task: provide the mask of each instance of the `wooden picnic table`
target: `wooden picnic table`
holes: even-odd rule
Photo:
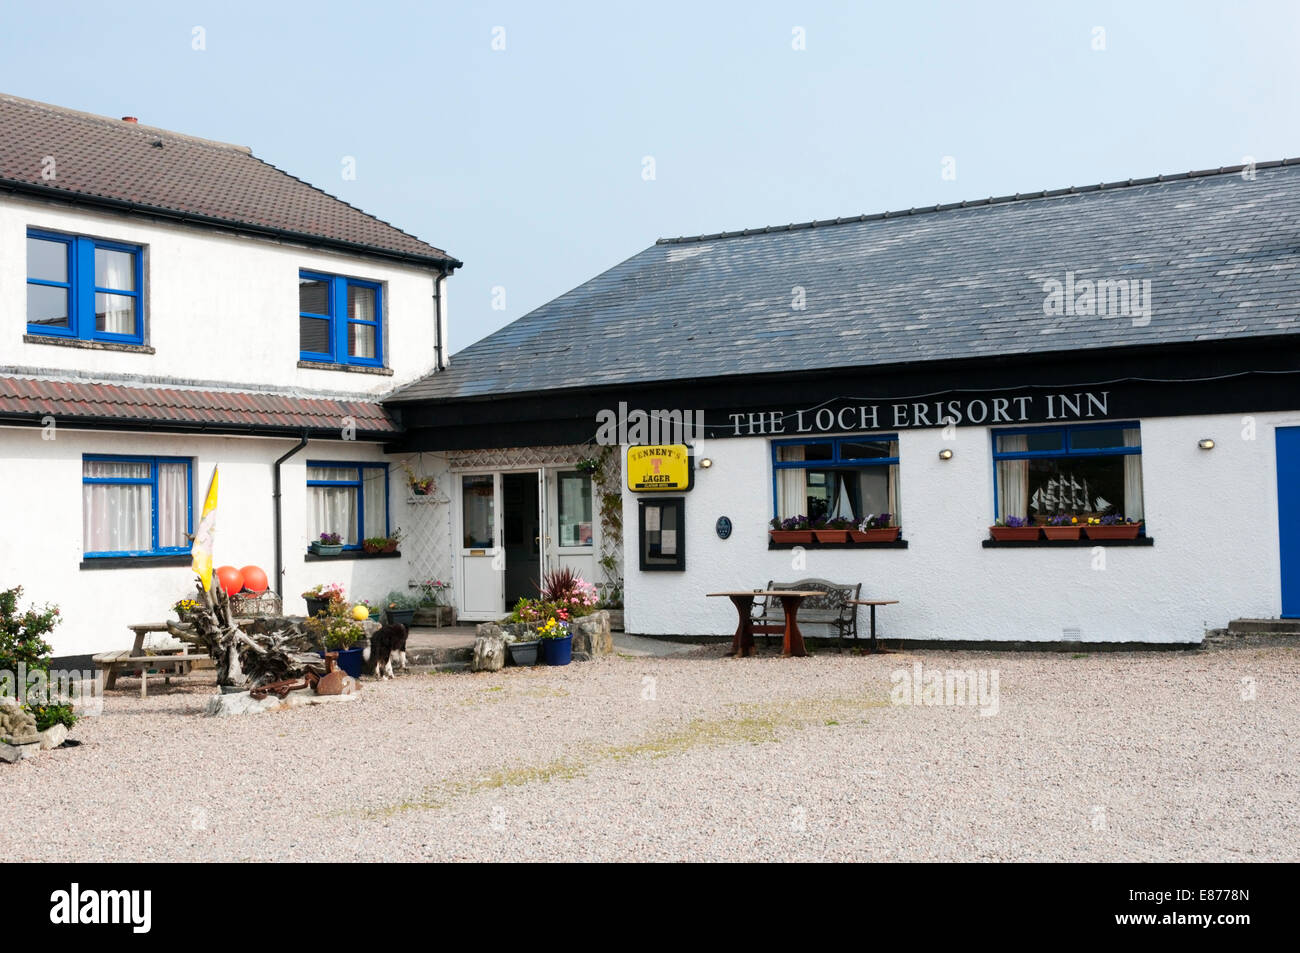
[[[758,597],[773,597],[780,600],[784,611],[785,622],[783,630],[782,656],[805,657],[807,653],[802,635],[797,625],[797,614],[799,606],[805,598],[824,594],[816,590],[773,590],[757,589],[708,593],[707,597],[728,597],[738,611],[739,621],[733,641],[731,656],[746,657],[753,655],[754,645],[754,625],[751,617],[754,599]]]
[[[898,604],[899,600],[887,599],[859,599],[855,600],[846,600],[846,604],[870,606],[870,629],[869,652],[873,653],[877,652],[876,629],[876,606]]]
[[[129,626],[135,633],[132,649],[107,652],[95,654],[92,660],[105,671],[104,690],[114,689],[118,674],[138,667],[141,680],[140,693],[142,698],[147,697],[148,669],[165,670],[164,674],[165,682],[169,683],[172,674],[182,675],[188,674],[194,661],[204,660],[209,657],[205,654],[191,654],[186,648],[161,650],[165,654],[147,655],[143,645],[146,634],[169,631],[168,623],[142,623]]]

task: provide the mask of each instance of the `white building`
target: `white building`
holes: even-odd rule
[[[441,251],[255,158],[247,149],[9,97],[0,99],[0,589],[22,584],[27,600],[60,604],[65,620],[53,639],[56,654],[77,654],[129,645],[127,624],[165,619],[173,602],[193,592],[188,544],[214,464],[221,464],[216,564],[263,566],[290,611],[303,611],[299,593],[317,582],[342,582],[354,598],[377,598],[431,570],[408,555],[418,536],[445,538],[446,507],[409,507],[404,461],[383,451],[400,428],[378,402],[382,394],[446,366],[446,280],[460,263]],[[387,536],[401,528],[409,541],[397,555],[370,556],[357,548],[362,538]],[[349,548],[340,557],[312,557],[308,541],[324,530],[341,534]]]
[[[387,400],[406,428],[394,446],[447,457],[459,596],[464,617],[493,618],[510,602],[490,557],[511,519],[535,519],[539,505],[510,492],[512,473],[597,453],[602,419],[645,413],[664,420],[702,413],[705,429],[693,434],[694,484],[668,493],[619,487],[626,630],[646,634],[730,634],[738,624],[731,604],[705,594],[814,577],[861,585],[864,598],[898,599],[879,616],[883,637],[920,641],[1193,643],[1234,618],[1300,615],[1300,168],[1291,161],[822,222],[662,241],[456,355],[451,368],[399,390]],[[781,544],[768,534],[771,519],[840,514],[856,520],[885,511],[902,536],[895,542]],[[1052,540],[998,542],[989,537],[995,520],[1114,520],[1122,516],[1142,523],[1133,540]],[[615,437],[618,460],[634,445],[674,442],[635,431]]]

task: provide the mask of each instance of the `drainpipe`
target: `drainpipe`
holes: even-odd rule
[[[282,494],[281,464],[302,450],[308,444],[308,435],[304,432],[296,445],[274,462],[273,469],[274,546],[275,552],[275,577],[276,591],[281,597],[283,605],[283,587],[282,516],[281,498]]]
[[[441,286],[447,275],[446,266],[440,266],[435,282],[434,294],[435,318],[435,371],[441,371],[444,367],[443,352],[444,348],[442,339],[443,331],[443,310]]]

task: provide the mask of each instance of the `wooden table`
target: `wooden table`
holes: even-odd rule
[[[780,598],[784,611],[785,619],[782,656],[805,657],[807,653],[802,635],[797,625],[797,613],[799,606],[805,598],[824,594],[816,590],[767,590],[760,589],[717,592],[706,594],[710,597],[728,597],[738,611],[739,622],[733,641],[732,656],[745,657],[752,656],[754,648],[752,610],[754,599],[759,596]]]
[[[97,666],[104,670],[104,690],[114,689],[118,674],[131,671],[138,666],[141,680],[140,693],[142,698],[147,697],[148,670],[153,669],[164,675],[165,682],[170,683],[171,674],[184,675],[189,673],[193,662],[208,659],[207,654],[192,654],[184,647],[162,650],[168,654],[147,655],[143,645],[146,633],[170,631],[167,623],[142,623],[129,626],[135,633],[132,649],[94,654],[93,660]]]
[[[876,631],[876,607],[884,605],[898,604],[899,600],[847,600],[845,604],[870,606],[870,631],[869,652],[874,654],[877,650]]]

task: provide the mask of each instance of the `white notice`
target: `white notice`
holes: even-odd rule
[[[674,530],[664,530],[661,534],[661,553],[664,555],[676,555],[676,540],[677,532]]]
[[[647,532],[658,532],[660,528],[660,508],[657,506],[647,506],[645,512],[645,527]]]

